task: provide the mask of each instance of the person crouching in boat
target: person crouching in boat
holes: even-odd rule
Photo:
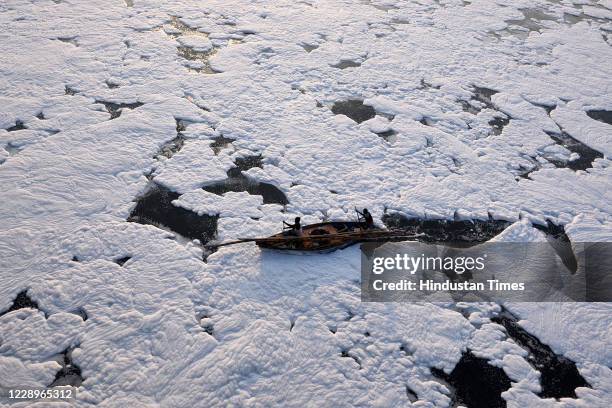
[[[283,220],[284,229],[286,229],[287,230],[283,233],[286,235],[297,236],[301,236],[302,234],[301,219],[300,217],[296,217],[294,221],[294,224],[290,224],[284,221]]]
[[[360,217],[360,221],[365,229],[371,229],[374,227],[374,223],[373,218],[371,214],[368,210],[367,208],[364,208],[362,212],[360,212],[356,210]]]

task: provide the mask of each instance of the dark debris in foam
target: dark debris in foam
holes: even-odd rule
[[[346,116],[358,123],[361,123],[375,117],[376,113],[375,109],[371,106],[363,104],[363,100],[352,99],[352,100],[341,101],[335,102],[331,109],[334,114],[337,115],[341,114]]]
[[[420,84],[418,89],[434,89],[438,90],[442,88],[441,87],[440,85],[434,85],[428,82],[423,78],[420,80]]]
[[[472,86],[472,92],[473,94],[470,100],[479,102],[484,105],[485,108],[496,110],[496,109],[492,101],[491,97],[499,92],[489,88],[484,87]],[[476,115],[481,112],[482,108],[476,106],[469,102],[470,101],[461,100],[459,101],[463,108],[463,110]]]
[[[109,89],[115,89],[120,87],[120,85],[116,83],[111,81],[112,80],[106,80],[105,83]]]
[[[179,16],[172,16],[170,23],[174,28],[180,32],[179,36],[180,35],[192,35],[199,36],[208,37],[208,34],[190,26],[183,22]]]
[[[179,133],[185,131],[188,125],[188,122],[184,120],[175,118],[175,120],[176,126],[175,126],[177,133]]]
[[[259,168],[263,168],[263,157],[260,153],[259,155],[255,155],[242,157],[237,158],[234,163],[239,171],[246,171],[252,168],[258,167]]]
[[[176,137],[162,145],[159,150],[153,158],[159,158],[161,155],[167,158],[171,158],[175,154],[181,150],[184,145],[185,137],[179,132]]]
[[[529,180],[533,180],[531,178],[531,173],[533,173],[539,170],[540,170],[541,166],[540,167],[539,163],[535,162],[535,164],[531,167],[526,167],[521,165],[517,170],[519,172],[516,178],[517,181],[521,178]]]
[[[589,22],[597,22],[603,24],[609,23],[609,19],[603,18],[587,15],[582,12],[578,15],[572,14],[565,12],[563,16],[563,20],[568,24],[572,25],[577,24],[584,21]]]
[[[422,125],[429,126],[434,126],[435,122],[435,121],[430,118],[426,117],[422,117],[419,121]]]
[[[463,100],[462,100],[457,101],[461,104],[463,111],[476,115],[481,111],[481,109],[476,107],[467,101]]]
[[[187,67],[189,70],[200,73],[211,74],[215,74],[220,72],[214,70],[210,64],[209,58],[217,52],[217,48],[207,51],[196,51],[190,47],[178,46],[177,49],[177,54],[182,58],[186,60],[198,62],[202,63],[201,67]]]
[[[356,356],[350,352],[351,351],[347,349],[343,349],[342,351],[341,349],[341,357],[345,358],[349,358],[353,359],[358,366],[360,370],[362,369],[362,365],[360,359]]]
[[[13,311],[18,310],[24,308],[31,308],[41,310],[38,305],[38,303],[30,298],[27,293],[27,289],[18,293],[11,306],[6,311],[0,312],[0,317]],[[44,316],[47,316],[46,312]]]
[[[499,112],[493,119],[488,122],[492,129],[492,134],[496,135],[500,135],[505,127],[509,124],[511,118],[499,110],[492,101],[492,96],[498,93],[498,91],[484,87],[473,86],[472,89],[473,96],[471,97],[471,101],[475,101],[484,106],[485,109],[490,109]],[[463,110],[472,114],[477,115],[483,110],[483,108],[465,100],[460,100],[459,102],[462,106]]]
[[[511,223],[507,221],[490,219],[488,220],[465,220],[461,221],[440,219],[430,219],[409,218],[395,212],[394,214],[385,214],[382,219],[383,223],[390,229],[394,229],[398,228],[404,230],[408,233],[424,234],[418,239],[427,242],[448,242],[476,243],[486,242],[506,229]]]
[[[70,313],[75,314],[81,317],[83,321],[87,321],[89,317],[85,310],[83,308],[79,308],[75,310]]]
[[[417,401],[418,399],[418,395],[407,385],[406,384],[405,391],[406,389],[406,394],[410,402],[413,403]]]
[[[495,118],[488,122],[488,123],[492,128],[492,133],[495,135],[500,135],[503,131],[504,127],[508,125],[510,121],[510,119],[506,117],[498,116],[495,117]]]
[[[472,408],[506,408],[506,402],[500,395],[513,385],[503,369],[489,364],[488,360],[474,356],[469,350],[464,353],[452,372],[448,374],[437,368],[431,368],[432,375],[446,383],[451,389],[453,393],[451,406],[455,407],[460,406],[466,406]]]
[[[289,202],[285,194],[277,187],[271,184],[254,180],[247,177],[242,172],[255,167],[263,167],[263,158],[260,154],[236,159],[235,163],[236,167],[231,168],[227,173],[228,178],[222,181],[209,185],[203,187],[204,190],[218,195],[222,195],[228,192],[246,192],[252,195],[258,195],[262,196],[264,204],[274,204],[287,205]]]
[[[131,259],[131,256],[126,256],[114,260],[114,262],[120,266],[124,266],[125,263]]]
[[[400,8],[394,5],[380,4],[375,3],[373,0],[360,0],[361,3],[367,5],[371,6],[381,11],[388,12],[391,10],[396,10]]]
[[[67,85],[65,87],[65,95],[74,96],[80,92],[74,88],[71,87]]]
[[[223,149],[228,147],[231,143],[235,141],[235,139],[229,138],[227,138],[222,135],[210,139],[213,141],[210,145],[210,146],[213,151],[215,155],[218,155]]]
[[[362,64],[358,62],[351,60],[346,60],[344,59],[337,63],[338,64],[331,65],[331,67],[343,70],[345,69],[352,68],[360,67]]]
[[[218,215],[199,215],[191,211],[173,205],[172,201],[178,199],[180,195],[158,184],[153,182],[145,193],[141,196],[137,198],[135,207],[128,218],[128,222],[134,222],[151,225],[164,227],[188,239],[198,239],[203,245],[216,237],[217,227]]]
[[[484,104],[487,108],[492,109],[496,109],[492,101],[491,97],[499,92],[490,88],[474,86],[473,89],[473,93],[472,100],[475,100]]]
[[[10,127],[5,130],[8,132],[12,132],[27,129],[27,128],[24,123],[20,120],[15,121],[15,125]]]
[[[542,390],[539,395],[543,398],[577,398],[575,391],[577,387],[586,387],[591,388],[590,384],[581,376],[573,361],[563,356],[555,354],[550,347],[542,343],[541,341],[521,327],[518,323],[518,318],[505,309],[501,313],[491,319],[494,322],[504,326],[509,337],[513,339],[519,346],[529,351],[527,360],[535,369],[541,373],[540,381]]]
[[[559,168],[569,168],[575,171],[588,169],[593,167],[593,162],[598,158],[603,158],[603,154],[598,151],[591,148],[585,144],[574,138],[565,131],[559,132],[546,132],[548,136],[558,144],[564,147],[571,152],[576,153],[580,156],[578,159],[570,161],[563,161],[551,159],[546,159]]]
[[[154,158],[158,159],[162,156],[168,158],[168,159],[181,150],[185,142],[185,138],[182,132],[186,130],[188,123],[180,119],[175,118],[176,124],[176,137],[168,141],[163,144],[155,155]]]
[[[537,107],[539,107],[545,110],[548,116],[550,116],[553,110],[556,109],[557,105],[549,105],[538,103],[531,102],[531,104]]]
[[[49,388],[59,386],[68,386],[79,387],[84,379],[80,367],[72,361],[72,353],[75,347],[69,347],[60,354],[59,363],[63,366],[56,374],[54,381],[48,386]]]
[[[395,130],[391,129],[383,132],[376,133],[378,136],[382,138],[386,141],[392,143],[395,135],[397,135],[397,132]]]
[[[79,47],[78,39],[77,41],[78,36],[68,36],[66,37],[57,37],[56,39],[64,43],[70,44],[76,47]]]
[[[144,104],[140,102],[128,103],[116,103],[99,100],[94,101],[99,104],[103,104],[108,112],[110,113],[110,120],[118,118],[121,114],[123,109],[128,109],[132,110],[144,105]]]
[[[203,324],[202,328],[204,332],[211,336],[215,335],[214,334],[214,326],[212,323],[208,323],[204,325]]]
[[[310,44],[304,43],[303,43],[299,45],[308,53],[309,53],[319,48],[319,45]]]
[[[538,31],[546,26],[541,22],[546,21],[558,21],[557,17],[547,14],[541,10],[534,8],[530,8],[522,10],[523,15],[523,19],[517,19],[507,20],[507,23],[521,27],[526,28],[529,32],[534,31]],[[515,32],[511,28],[510,32]]]

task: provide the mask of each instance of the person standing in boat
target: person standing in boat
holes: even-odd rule
[[[301,236],[302,232],[301,222],[301,218],[297,216],[294,220],[294,224],[290,224],[284,221],[283,220],[284,228],[289,230],[285,232],[288,235]]]
[[[364,208],[362,212],[360,212],[356,210],[359,215],[362,218],[361,223],[364,225],[365,229],[370,229],[374,227],[374,223],[373,218],[371,214],[368,210],[367,208]]]

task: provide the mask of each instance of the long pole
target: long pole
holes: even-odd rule
[[[401,235],[406,231],[400,230],[393,230],[389,231],[352,232],[348,232],[332,234],[328,234],[309,236],[285,236],[258,238],[245,238],[218,244],[206,245],[209,247],[215,247],[215,248],[249,242],[283,242],[307,239],[310,240],[317,240],[344,237],[350,238],[354,237],[360,240],[386,239],[413,238],[421,234],[417,234]]]

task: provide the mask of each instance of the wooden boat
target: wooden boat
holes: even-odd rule
[[[304,226],[299,236],[293,235],[290,230],[264,238],[254,240],[258,246],[262,248],[282,250],[323,251],[338,249],[343,248],[356,243],[383,230],[377,229],[366,230],[363,223],[355,222],[325,222]]]
[[[260,248],[277,250],[327,252],[344,248],[357,243],[376,241],[380,242],[395,241],[402,241],[415,238],[420,234],[409,234],[401,230],[385,230],[377,227],[366,229],[364,223],[352,221],[336,221],[308,225],[303,227],[301,233],[297,235],[291,231],[286,231],[264,238],[244,238],[234,241],[208,245],[213,248],[250,242],[255,242]]]

